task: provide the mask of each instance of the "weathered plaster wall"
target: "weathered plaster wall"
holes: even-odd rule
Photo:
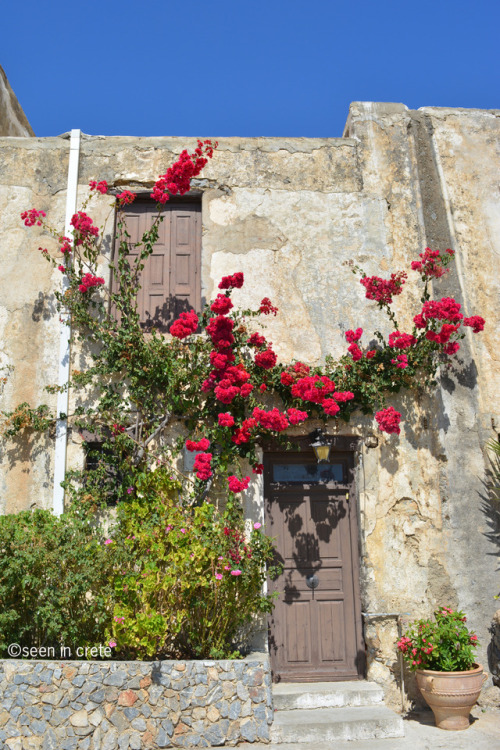
[[[34,133],[21,106],[18,101],[9,83],[6,74],[0,65],[0,136],[33,136]]]
[[[405,394],[394,405],[405,414],[400,438],[380,435],[377,448],[363,446],[356,459],[361,538],[363,611],[373,612],[409,612],[413,617],[429,615],[439,603],[465,608],[483,644],[482,659],[489,639],[487,628],[493,614],[498,548],[487,499],[485,443],[498,433],[498,292],[499,216],[498,165],[499,113],[428,108],[414,112],[399,104],[353,103],[343,139],[221,139],[218,151],[194,186],[203,193],[202,283],[205,300],[213,296],[220,276],[244,270],[247,285],[233,297],[241,306],[254,305],[268,295],[281,313],[267,320],[268,334],[283,361],[294,357],[317,365],[327,353],[345,352],[344,330],[361,325],[367,344],[377,328],[389,332],[374,303],[367,302],[349,264],[356,263],[372,274],[407,268],[425,246],[456,249],[456,268],[434,291],[437,296],[455,295],[469,314],[479,313],[488,320],[485,333],[464,339],[457,372],[443,370],[438,390],[416,402]],[[35,252],[42,240],[20,226],[19,212],[34,205],[50,211],[50,219],[61,224],[66,182],[68,139],[50,139],[0,140],[5,155],[0,182],[6,221],[0,256],[14,284],[2,285],[1,313],[8,326],[3,341],[3,360],[18,367],[6,388],[7,403],[41,399],[44,382],[53,382],[58,322],[50,312],[50,290],[59,280]],[[111,138],[83,136],[78,199],[84,198],[89,179],[100,178],[121,189],[146,190],[190,140],[173,138]],[[32,469],[11,450],[3,465],[18,461],[11,479],[3,478],[2,503],[7,511],[51,502],[51,454],[48,442]],[[393,701],[399,698],[391,677],[398,669],[393,645],[396,634],[394,620],[380,619],[367,626],[369,676],[387,683]],[[394,303],[403,330],[410,330],[421,296],[411,275],[404,292]],[[93,198],[90,208],[98,223],[106,222],[104,256],[111,252],[112,219],[106,199]],[[366,435],[376,432],[373,421],[365,416],[347,426],[329,425],[332,433]],[[262,521],[261,491],[256,483],[246,502],[253,519]],[[70,465],[83,459],[75,436],[67,454]],[[38,303],[39,286],[49,297]]]
[[[384,222],[395,262],[400,267],[425,246],[456,249],[453,272],[435,285],[435,296],[453,296],[463,305],[466,314],[480,313],[488,321],[483,337],[475,337],[469,330],[462,344],[457,370],[442,370],[438,389],[404,425],[401,438],[390,447],[393,438],[387,439],[364,461],[365,477],[369,477],[360,503],[365,506],[366,560],[365,605],[372,610],[409,612],[414,617],[430,614],[435,606],[445,603],[465,610],[482,643],[478,659],[486,665],[487,627],[494,610],[494,596],[497,592],[498,547],[494,514],[488,504],[486,442],[498,434],[498,259],[500,244],[495,228],[500,216],[498,177],[499,113],[428,108],[413,113],[402,105],[352,104],[345,134],[359,139],[360,166],[367,195],[384,196],[388,204]],[[395,620],[381,620],[370,623],[369,656],[378,656],[369,669],[373,677],[386,677],[398,668],[389,644],[396,635]]]

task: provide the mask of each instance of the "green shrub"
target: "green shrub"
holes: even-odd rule
[[[69,646],[73,653],[77,646],[90,646],[104,644],[105,627],[110,623],[112,608],[112,561],[102,543],[102,535],[96,524],[75,514],[67,513],[58,518],[48,511],[38,509],[0,517],[0,655],[7,656],[6,649],[11,642],[28,647],[53,646],[58,654],[60,645]]]
[[[116,643],[117,653],[124,658],[149,658],[156,656],[167,658],[227,658],[235,654],[234,642],[241,628],[260,612],[270,612],[273,606],[272,597],[261,592],[266,575],[266,563],[272,560],[272,542],[255,527],[246,539],[241,511],[230,503],[224,512],[220,512],[211,504],[205,502],[199,508],[183,507],[164,497],[155,500],[138,498],[120,508],[120,527],[112,544],[126,548],[126,554],[119,553],[124,563],[115,580],[115,606],[112,630],[109,634]]]

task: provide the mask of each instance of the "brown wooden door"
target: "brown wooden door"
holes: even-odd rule
[[[353,467],[353,453],[332,452],[329,464],[318,464],[312,453],[268,453],[265,457],[265,500],[267,533],[276,538],[277,558],[285,568],[277,581],[269,581],[269,590],[280,592],[275,609],[269,619],[269,642],[274,681],[327,681],[356,679],[364,676],[364,648],[362,640],[356,510],[354,506]]]

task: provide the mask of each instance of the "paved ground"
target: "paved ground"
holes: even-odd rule
[[[432,713],[428,710],[413,714],[404,720],[405,730],[405,738],[305,744],[281,744],[277,745],[249,744],[238,745],[238,750],[500,750],[500,709],[482,709],[476,706],[473,710],[471,725],[468,730],[458,731],[439,730],[435,727]]]

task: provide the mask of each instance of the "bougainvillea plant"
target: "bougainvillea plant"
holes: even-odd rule
[[[122,209],[136,198],[129,190],[113,199],[112,210],[117,210],[118,252],[110,267],[116,282],[111,290],[99,270],[104,262],[101,252],[101,232],[85,210],[89,201],[72,217],[73,237],[69,238],[49,228],[44,211],[32,209],[21,214],[25,224],[50,232],[59,240],[60,258],[55,260],[44,248],[41,254],[64,274],[67,288],[56,295],[60,308],[71,312],[72,336],[87,353],[85,369],[72,371],[71,387],[82,394],[69,418],[77,428],[88,430],[101,445],[92,470],[68,473],[66,485],[72,496],[92,508],[110,500],[127,499],[157,466],[169,467],[183,483],[185,491],[196,504],[211,492],[233,499],[248,487],[251,476],[241,474],[242,459],[246,459],[255,475],[262,472],[257,449],[267,438],[284,439],[288,429],[312,419],[348,421],[354,413],[373,414],[381,432],[399,434],[402,415],[388,402],[390,395],[402,389],[422,388],[432,383],[439,364],[458,352],[467,325],[476,333],[485,327],[481,316],[465,317],[458,302],[451,297],[431,298],[431,284],[446,273],[454,252],[426,249],[410,266],[423,282],[421,308],[415,315],[411,332],[401,329],[393,309],[393,298],[401,294],[407,279],[407,271],[393,272],[388,279],[367,275],[355,266],[367,298],[387,314],[393,329],[387,339],[375,331],[377,344],[369,348],[362,344],[363,328],[346,331],[346,353],[337,360],[329,356],[321,368],[301,362],[282,363],[257,322],[279,311],[265,296],[257,309],[239,309],[238,296],[246,280],[240,271],[221,278],[216,295],[202,311],[186,310],[171,324],[168,337],[153,329],[145,335],[136,306],[141,273],[156,241],[163,207],[169,196],[188,192],[191,179],[198,175],[218,145],[206,140],[190,155],[186,150],[156,183],[151,196],[159,204],[156,217],[132,257]],[[36,410],[24,404],[5,416],[5,429],[9,435],[26,426],[49,427],[55,418],[45,405]],[[194,473],[183,478],[175,459],[183,449],[194,453]],[[90,182],[90,194],[105,201],[109,189],[105,181]]]
[[[430,619],[421,619],[411,623],[397,644],[398,651],[402,653],[411,670],[425,669],[448,672],[470,670],[474,665],[474,650],[479,645],[476,634],[468,629],[465,623],[467,619],[463,612],[455,611],[448,607],[441,607],[434,612],[434,621]]]

